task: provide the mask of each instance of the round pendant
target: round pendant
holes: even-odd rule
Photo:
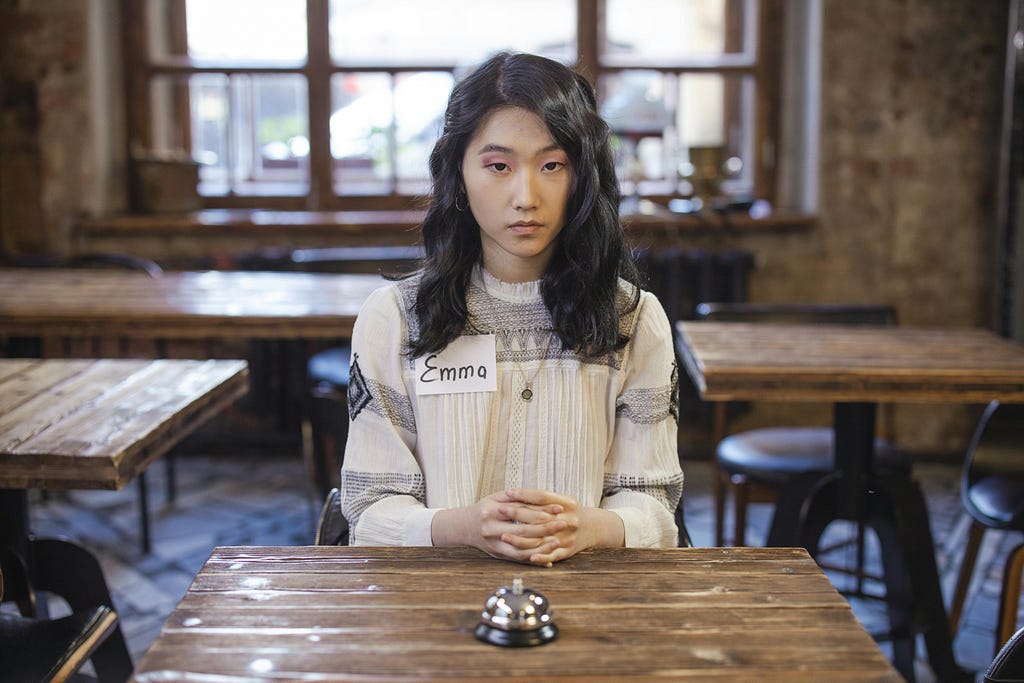
[[[529,401],[532,399],[533,395],[532,389],[528,386],[521,391],[521,396],[524,401]]]

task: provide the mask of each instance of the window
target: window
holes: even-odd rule
[[[428,190],[427,157],[440,129],[447,96],[458,75],[501,48],[540,53],[582,70],[596,85],[603,114],[613,128],[622,192],[661,199],[702,195],[724,176],[730,195],[773,196],[779,0],[397,0],[148,0],[123,3],[129,64],[129,134],[132,147],[146,154],[185,153],[200,163],[200,192],[205,206],[328,209],[408,208]]]

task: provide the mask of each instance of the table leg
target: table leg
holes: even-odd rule
[[[944,681],[973,681],[973,676],[959,667],[953,653],[953,641],[943,600],[925,499],[917,483],[908,477],[892,476],[876,476],[871,478],[876,492],[872,495],[874,518],[872,525],[879,535],[887,587],[891,581],[906,587],[908,603],[918,630],[924,636],[929,662],[938,679]]]
[[[935,553],[925,500],[916,482],[907,476],[878,474],[873,471],[874,406],[870,404],[837,404],[836,409],[836,471],[822,477],[820,473],[795,478],[780,494],[767,545],[806,547],[814,556],[821,536],[830,522],[841,519],[871,526],[879,537],[886,585],[886,599],[894,645],[894,664],[909,682],[913,681],[914,638],[918,632],[924,635],[930,665],[941,681],[969,681],[973,678],[956,663],[935,560]]]
[[[884,581],[886,586],[885,599],[889,624],[888,632],[883,639],[892,641],[894,665],[910,683],[915,681],[914,664],[917,629],[914,622],[914,594],[911,584],[911,575],[904,556],[903,536],[897,524],[893,508],[886,496],[876,492],[879,484],[875,484],[865,500],[862,523],[874,529],[880,541]],[[839,477],[833,475],[821,481],[803,509],[802,518],[792,527],[801,535],[790,540],[796,545],[806,548],[813,557],[817,555],[821,538],[830,523],[839,519],[846,519],[840,504],[842,486]],[[960,680],[954,677],[940,680]]]
[[[834,469],[841,474],[841,482],[838,492],[839,497],[838,504],[844,519],[863,524],[865,517],[866,493],[866,478],[873,471],[876,412],[876,404],[859,402],[851,403],[843,402],[834,405]]]
[[[22,489],[0,489],[0,543],[0,547],[7,548],[22,558],[26,557],[28,549],[28,501],[27,492]]]

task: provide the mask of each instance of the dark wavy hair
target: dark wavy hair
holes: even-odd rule
[[[472,273],[482,256],[480,229],[471,212],[458,210],[455,199],[464,193],[461,167],[467,144],[488,113],[502,107],[520,107],[537,115],[547,126],[554,140],[569,156],[572,181],[563,228],[556,243],[555,252],[543,276],[540,288],[562,346],[591,357],[613,352],[628,340],[619,333],[619,316],[637,307],[639,287],[625,300],[618,296],[619,277],[637,285],[638,277],[618,215],[620,197],[607,125],[597,112],[595,91],[585,78],[556,61],[530,54],[498,53],[456,84],[448,100],[443,131],[432,151],[429,163],[432,187],[428,208],[421,229],[425,254],[415,307],[419,325],[419,338],[410,341],[411,356],[439,351],[463,332],[468,320],[466,293]]]

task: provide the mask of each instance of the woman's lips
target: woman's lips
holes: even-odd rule
[[[511,224],[509,227],[510,230],[523,233],[534,232],[543,226],[543,224],[535,221],[522,221]]]

